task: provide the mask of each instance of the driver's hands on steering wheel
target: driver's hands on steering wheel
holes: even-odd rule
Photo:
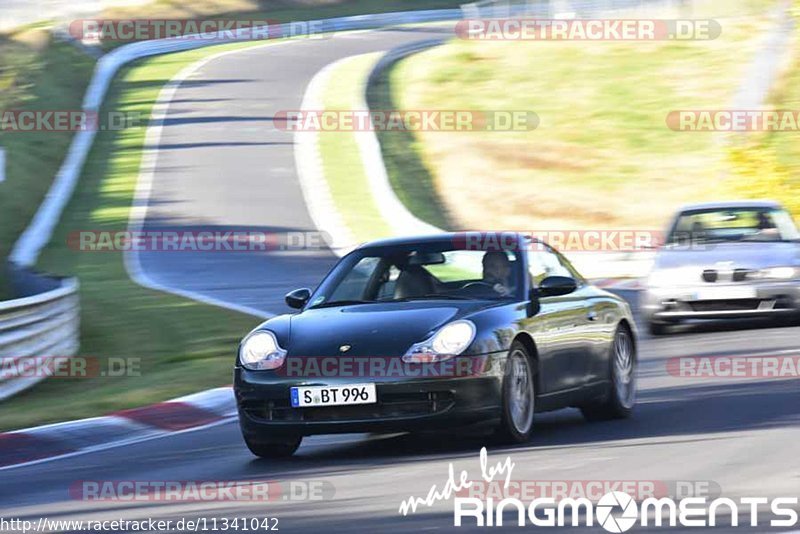
[[[497,283],[492,286],[493,290],[502,296],[508,296],[511,292],[510,288],[506,287],[503,283]]]
[[[462,289],[466,289],[477,288],[481,287],[490,288],[497,293],[502,296],[506,296],[510,295],[513,291],[502,283],[498,282],[493,284],[487,281],[478,281],[476,282],[471,282],[464,285]]]

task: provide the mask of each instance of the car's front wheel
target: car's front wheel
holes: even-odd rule
[[[533,430],[533,423],[535,407],[535,393],[534,370],[530,356],[522,343],[515,341],[512,345],[507,359],[502,388],[502,406],[501,423],[497,431],[497,435],[503,442],[521,443],[529,440]]]
[[[257,441],[250,437],[245,436],[244,439],[249,450],[256,456],[263,458],[283,458],[291,456],[296,452],[300,445],[302,440],[302,436],[288,436],[284,438],[275,439],[268,441]]]
[[[630,416],[635,405],[637,392],[636,375],[637,356],[635,344],[631,332],[625,324],[618,326],[610,351],[608,390],[604,400],[600,402],[582,406],[581,411],[586,419],[592,421],[617,419],[626,418]]]

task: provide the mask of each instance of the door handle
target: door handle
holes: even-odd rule
[[[587,315],[587,319],[592,322],[597,321],[599,317],[596,311],[592,310],[590,310]]]

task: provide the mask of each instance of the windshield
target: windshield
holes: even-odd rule
[[[312,298],[311,307],[319,307],[352,304],[437,299],[475,299],[486,300],[519,299],[522,291],[522,265],[517,253],[510,251],[482,251],[454,249],[450,246],[438,244],[416,247],[395,247],[375,248],[365,251],[356,251],[342,260]]]
[[[690,242],[699,243],[753,241],[794,241],[800,239],[800,234],[787,211],[771,208],[734,208],[728,209],[700,210],[683,213],[678,217],[666,244],[676,244]]]

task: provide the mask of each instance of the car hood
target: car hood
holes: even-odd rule
[[[734,243],[712,243],[701,249],[688,249],[684,247],[676,248],[665,247],[660,250],[656,258],[654,269],[669,269],[685,267],[697,267],[701,269],[719,269],[721,263],[727,263],[725,269],[747,269],[754,270],[772,267],[800,265],[800,244],[792,242],[738,242]]]
[[[386,303],[355,305],[307,310],[300,314],[291,317],[288,350],[288,357],[318,357],[344,354],[339,348],[346,345],[351,347],[346,352],[347,356],[371,357],[398,356],[404,355],[413,344],[427,339],[433,331],[447,323],[493,305],[477,301],[422,301],[416,302]]]

